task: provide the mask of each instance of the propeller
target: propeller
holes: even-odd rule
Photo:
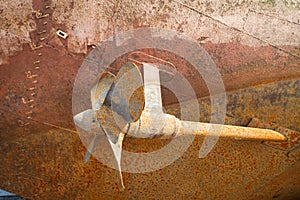
[[[124,187],[121,170],[121,160],[122,144],[125,134],[122,130],[131,123],[138,120],[142,112],[144,104],[143,91],[143,83],[141,74],[137,66],[132,63],[128,63],[123,65],[116,76],[108,72],[104,72],[97,77],[97,80],[91,90],[91,98],[92,108],[82,112],[74,116],[74,121],[77,127],[89,133],[95,134],[90,145],[89,144],[84,160],[87,163],[95,148],[105,134],[111,146],[115,157],[117,161],[123,188]]]
[[[74,121],[77,126],[87,132],[95,134],[94,138],[88,148],[85,158],[85,162],[87,162],[94,149],[105,134],[111,146],[115,157],[117,161],[123,188],[123,183],[121,169],[121,164],[122,143],[125,135],[138,138],[152,138],[156,137],[167,138],[180,136],[184,134],[207,135],[225,137],[242,140],[285,141],[287,137],[273,130],[234,126],[186,121],[182,121],[172,115],[167,114],[163,112],[159,70],[154,64],[143,63],[144,81],[138,67],[133,63],[129,63],[123,65],[116,76],[108,72],[104,72],[98,77],[96,82],[91,90],[91,98],[92,108],[78,114],[74,117]],[[216,129],[220,130],[219,135],[209,130]]]

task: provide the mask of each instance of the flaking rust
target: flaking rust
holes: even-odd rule
[[[141,3],[137,1],[132,7],[132,1],[113,2],[115,9],[110,9],[111,5],[101,1],[93,1],[95,6],[85,9],[92,1],[73,2],[69,1],[43,1],[54,9],[54,17],[45,18],[49,22],[38,19],[45,30],[45,25],[59,24],[71,35],[79,31],[85,32],[84,41],[77,37],[70,37],[68,43],[70,53],[86,50],[80,46],[86,44],[86,38],[92,43],[97,43],[105,37],[109,35],[114,24],[119,24],[121,29],[128,29],[136,22],[157,27],[178,28],[190,37],[208,37],[203,43],[219,67],[228,91],[228,111],[230,115],[229,124],[246,126],[251,118],[255,118],[282,133],[279,127],[284,127],[290,139],[285,143],[272,143],[247,142],[237,143],[222,138],[212,153],[201,161],[194,156],[202,142],[199,137],[182,158],[166,168],[155,172],[144,174],[123,174],[127,186],[122,195],[115,184],[117,173],[93,159],[86,165],[82,161],[85,150],[77,135],[54,128],[49,131],[49,127],[33,121],[27,122],[11,116],[10,109],[15,114],[16,105],[22,102],[19,97],[24,89],[24,85],[18,87],[16,80],[26,79],[24,66],[32,66],[32,61],[19,65],[23,58],[29,57],[26,50],[19,52],[19,57],[10,59],[10,66],[2,66],[10,75],[3,78],[1,97],[10,96],[4,92],[6,88],[17,90],[17,101],[13,101],[13,97],[3,105],[1,137],[1,176],[1,188],[31,199],[122,199],[139,198],[156,199],[299,199],[299,172],[299,132],[300,128],[299,115],[299,107],[295,106],[297,102],[294,89],[300,83],[292,78],[299,78],[299,60],[289,57],[270,46],[262,46],[248,37],[226,28],[173,2],[150,1]],[[263,1],[230,3],[221,1],[217,3],[192,1],[188,4],[213,16],[223,15],[217,18],[227,21],[229,19],[242,19],[235,22],[237,27],[243,27],[247,31],[266,39],[293,51],[298,54],[297,27],[297,5],[290,1]],[[72,80],[78,64],[82,61],[79,56],[62,56],[66,53],[48,47],[37,44],[33,48],[34,52],[43,51],[43,66],[40,83],[43,88],[39,93],[41,97],[39,106],[36,110],[38,119],[46,118],[53,123],[71,127],[70,120]],[[11,17],[4,12],[0,14],[8,18],[8,24],[22,24],[8,31],[19,36],[27,36],[29,29],[23,26],[28,20],[26,11],[31,12],[32,1],[12,2],[5,4],[13,8]],[[124,142],[125,150],[147,152],[160,147],[160,140],[148,142],[135,139],[129,139]],[[202,98],[199,102],[201,111],[201,121],[210,122],[210,104]],[[17,39],[16,43],[6,43],[4,39],[5,50],[14,51],[21,42]],[[92,17],[97,26],[84,26],[87,17]],[[14,121],[30,131],[25,134],[13,125]],[[246,11],[251,7],[263,13],[258,15]],[[8,71],[10,67],[20,72],[21,78]],[[193,76],[188,67],[181,65],[186,74]],[[174,109],[171,113],[179,117],[181,109]],[[196,85],[196,91],[201,91],[200,97],[205,88]],[[21,2],[28,6],[17,9]],[[27,21],[10,20],[19,17]],[[120,24],[129,15],[129,21]],[[264,15],[273,12],[272,18]],[[292,20],[295,25],[291,25],[286,19]],[[13,83],[6,77],[13,77]],[[190,77],[193,84],[198,82]],[[26,88],[36,88],[29,84]],[[249,89],[236,90],[251,86]],[[32,3],[37,7],[37,0]],[[107,28],[107,21],[112,22]],[[279,16],[285,20],[277,20]],[[47,86],[52,81],[52,87]],[[265,85],[258,84],[273,82]],[[99,31],[100,26],[104,31]],[[285,79],[290,81],[278,81]]]

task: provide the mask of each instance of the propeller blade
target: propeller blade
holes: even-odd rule
[[[101,108],[98,112],[97,110],[97,118],[102,127],[106,134],[109,140],[115,144],[118,140],[119,135],[125,126],[123,128],[123,124],[127,124],[123,117],[122,117],[117,113],[112,111],[111,109],[104,105]],[[117,123],[117,122],[121,122],[121,125]]]
[[[118,139],[116,143],[112,143],[109,139],[109,142],[113,151],[115,157],[118,165],[118,168],[120,176],[121,182],[123,189],[125,188],[122,175],[121,166],[121,159],[122,149],[122,145],[125,134],[121,132],[120,133]]]
[[[76,126],[85,131],[91,133],[96,133],[101,131],[100,125],[95,117],[96,112],[94,110],[90,109],[87,110],[82,112],[75,115],[73,119],[75,123]]]
[[[137,66],[131,63],[127,63],[121,67],[108,93],[103,105],[97,112],[96,117],[101,125],[108,135],[110,140],[115,144],[118,140],[119,134],[124,128],[127,124],[138,120],[142,112],[144,107],[144,103],[143,82],[141,74]]]
[[[140,71],[136,65],[132,63],[128,63],[123,65],[119,71],[113,84],[112,88],[106,98],[105,103],[107,105],[115,112],[121,116],[128,122],[133,122],[138,120],[143,110],[144,106],[144,93],[143,80]]]
[[[98,76],[97,81],[91,90],[91,95],[92,109],[95,110],[99,110],[102,106],[112,86],[115,79],[115,75],[114,75],[109,72],[104,72]]]
[[[89,146],[84,158],[84,162],[87,163],[89,160],[95,148],[102,138],[103,138],[104,134],[97,134],[93,139],[90,145]]]

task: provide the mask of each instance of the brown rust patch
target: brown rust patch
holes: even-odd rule
[[[38,122],[43,121],[67,128],[74,128],[71,110],[71,102],[72,88],[76,73],[84,57],[83,55],[71,55],[56,46],[44,46],[41,50],[43,55],[40,59],[43,64],[40,70],[34,114],[30,126],[19,127],[17,121],[24,118],[25,107],[20,102],[28,87],[24,71],[36,60],[28,46],[17,55],[9,59],[9,64],[0,66],[4,69],[0,71],[1,83],[0,95],[1,99],[1,115],[2,119],[0,124],[1,134],[1,159],[3,163],[0,167],[3,180],[0,184],[2,188],[29,198],[54,199],[70,199],[83,198],[87,199],[106,198],[139,198],[141,190],[147,198],[159,198],[172,199],[176,198],[235,199],[245,198],[260,191],[277,177],[282,187],[292,187],[292,183],[286,186],[282,183],[289,177],[280,177],[281,173],[292,173],[290,166],[296,163],[299,157],[299,151],[295,149],[291,151],[289,159],[282,150],[270,147],[254,142],[236,142],[225,140],[221,140],[211,154],[205,159],[198,159],[197,154],[203,139],[198,138],[182,158],[164,169],[152,173],[142,174],[134,174],[124,173],[124,179],[127,189],[123,192],[119,191],[117,171],[110,169],[93,158],[88,164],[83,164],[83,156],[86,150],[83,146],[78,136],[72,133],[46,126]],[[210,44],[206,48],[209,53],[215,52],[213,58],[220,70],[227,90],[234,90],[264,82],[268,82],[295,77],[299,77],[298,60],[279,55],[284,63],[272,61],[273,50],[268,47],[253,48],[235,44]],[[291,80],[248,88],[228,93],[228,113],[233,124],[240,125],[245,125],[245,121],[253,117],[268,121],[277,122],[279,126],[299,130],[299,122],[294,120],[299,116],[295,109],[295,90],[299,81]],[[165,57],[179,66],[179,71],[186,75],[199,96],[207,95],[206,86],[185,61],[167,52],[159,52],[154,55]],[[144,152],[155,150],[164,144],[160,142],[140,140],[125,140],[124,145],[126,149],[136,152]],[[201,121],[210,121],[210,108],[209,99],[200,99]],[[174,97],[163,91],[166,104],[176,101]],[[117,72],[122,63],[122,59],[118,59],[111,67]],[[269,192],[261,194],[262,198],[270,194],[274,195],[274,188],[270,188]],[[170,113],[180,115],[179,110],[174,108]],[[269,53],[261,54],[267,49]],[[222,49],[228,50],[226,54]],[[300,171],[298,166],[295,171]]]

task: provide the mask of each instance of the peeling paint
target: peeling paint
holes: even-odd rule
[[[23,44],[31,42],[30,32],[36,29],[36,25],[34,21],[31,16],[33,11],[32,6],[32,0],[26,0],[21,2],[19,1],[10,1],[0,0],[0,12],[1,10],[0,17],[0,65],[8,62],[6,57],[14,55],[17,51],[21,51],[23,48]]]

